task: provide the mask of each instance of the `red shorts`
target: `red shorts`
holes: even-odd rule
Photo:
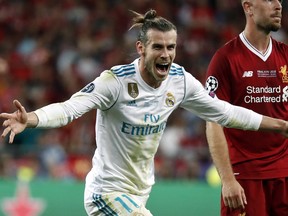
[[[237,180],[244,189],[247,201],[247,205],[246,205],[244,210],[240,209],[236,209],[232,210],[224,205],[223,199],[221,197],[221,216],[281,216],[288,215],[288,177],[286,178],[271,179],[259,180]]]

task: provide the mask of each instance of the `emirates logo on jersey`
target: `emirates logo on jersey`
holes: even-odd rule
[[[128,83],[128,93],[132,98],[136,98],[139,94],[139,91],[137,83]]]
[[[175,98],[173,94],[168,92],[166,96],[167,96],[167,97],[165,101],[167,106],[169,107],[173,107],[175,103]]]
[[[282,75],[282,79],[283,83],[288,83],[287,67],[287,65],[283,65],[285,66],[281,66],[280,69],[279,73],[283,74]]]

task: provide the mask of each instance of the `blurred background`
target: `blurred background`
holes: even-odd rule
[[[130,30],[132,15],[128,9],[144,14],[150,8],[157,10],[158,14],[172,21],[178,28],[178,41],[176,63],[181,65],[203,83],[206,69],[212,56],[218,48],[241,32],[245,24],[245,18],[239,1],[231,0],[64,0],[0,0],[0,112],[11,112],[15,110],[12,103],[13,99],[17,99],[30,111],[51,103],[66,100],[74,93],[96,78],[103,70],[119,64],[130,63],[138,56],[135,49],[137,29]],[[85,215],[82,202],[85,175],[91,169],[91,159],[96,147],[94,126],[96,111],[92,111],[64,128],[51,130],[29,129],[15,137],[14,144],[8,144],[7,139],[0,139],[0,204],[0,215],[5,215],[6,198],[17,197],[19,181],[29,182],[28,189],[35,193],[29,195],[41,197],[47,201],[41,215],[62,215],[63,211],[69,211],[68,206],[80,209],[78,214],[76,209],[71,215]],[[186,214],[177,212],[177,215],[218,215],[220,186],[212,164],[205,136],[205,121],[179,108],[170,118],[155,159],[156,169],[156,184],[151,196],[148,206],[155,215],[175,215],[170,211],[164,213],[168,205],[159,201],[165,196],[168,201],[170,196],[181,196],[176,199],[181,201],[187,194],[186,202],[179,206]],[[283,1],[283,19],[282,28],[272,36],[286,44],[288,38],[287,1]],[[68,194],[72,192],[76,203],[61,206]],[[58,208],[52,206],[56,193],[59,199]],[[50,208],[59,209],[60,213],[48,213]],[[193,206],[204,210],[197,213]],[[207,199],[211,206],[207,209]]]

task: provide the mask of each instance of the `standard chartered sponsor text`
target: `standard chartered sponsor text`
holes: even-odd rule
[[[280,86],[276,87],[271,87],[267,86],[263,87],[247,86],[247,92],[248,94],[257,93],[281,93],[281,88]]]
[[[263,87],[247,86],[246,91],[247,89],[247,94],[244,98],[245,103],[270,103],[281,102],[281,87],[279,86],[275,87],[271,87],[267,86]],[[266,94],[273,94],[273,96],[270,96]],[[261,94],[261,96],[257,96],[256,94]],[[262,95],[265,94],[267,95]],[[254,95],[251,95],[252,94]]]

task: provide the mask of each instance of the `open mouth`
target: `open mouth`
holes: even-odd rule
[[[163,63],[165,64],[156,64],[156,67],[157,71],[161,72],[162,73],[166,73],[167,72],[169,68],[169,64],[167,63]]]

